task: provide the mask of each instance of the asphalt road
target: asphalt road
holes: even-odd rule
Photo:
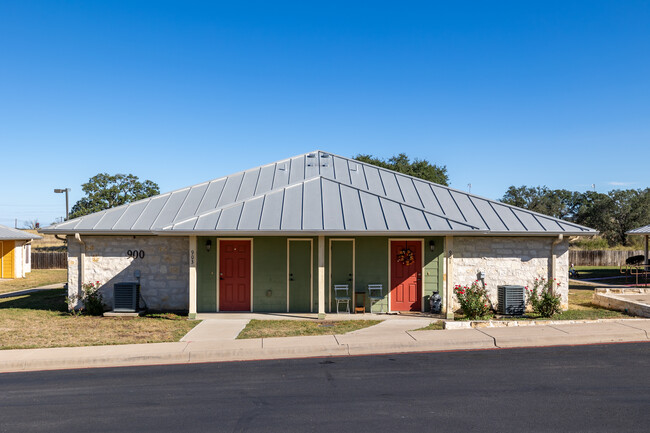
[[[15,373],[0,375],[0,432],[184,432],[413,432],[506,432],[510,431],[587,432],[646,432],[650,430],[650,343],[567,347],[290,360]]]

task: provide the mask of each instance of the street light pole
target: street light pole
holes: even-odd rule
[[[54,189],[54,193],[64,193],[65,191],[66,205],[66,220],[68,220],[69,216],[69,198],[68,194],[70,190],[70,188],[66,188],[64,189]]]

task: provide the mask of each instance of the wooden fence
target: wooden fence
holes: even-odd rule
[[[644,250],[638,250],[634,251],[630,250],[569,250],[569,262],[574,264],[576,266],[618,266],[622,263],[624,265],[627,258],[638,255],[644,255]]]
[[[31,265],[32,269],[63,269],[67,268],[67,252],[31,252]]]

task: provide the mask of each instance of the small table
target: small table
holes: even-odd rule
[[[366,295],[366,291],[356,291],[355,293],[354,310],[355,314],[357,313],[361,313],[365,314]],[[357,303],[357,299],[358,297],[362,297],[363,301],[363,305],[358,307]]]

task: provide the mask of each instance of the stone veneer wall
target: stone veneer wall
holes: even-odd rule
[[[119,282],[136,282],[134,271],[140,270],[141,294],[149,309],[174,311],[179,310],[188,310],[189,302],[189,261],[188,257],[189,237],[129,236],[81,236],[82,241],[86,244],[85,273],[85,282],[100,281],[102,294],[106,306],[112,309],[113,295],[113,284]],[[81,246],[72,236],[68,236],[68,296],[75,296],[78,292],[79,265]],[[131,258],[126,255],[128,250],[144,251],[144,258]]]
[[[496,307],[498,299],[497,292],[497,285],[516,285],[531,286],[536,278],[541,277],[550,278],[551,245],[558,237],[454,237],[453,284],[469,285],[477,279],[477,274],[480,270],[485,272],[485,282],[489,298]],[[562,297],[562,309],[568,309],[568,297],[569,243],[566,239],[555,246],[556,260],[556,278],[560,285],[559,290]],[[454,296],[454,310],[460,306]]]

